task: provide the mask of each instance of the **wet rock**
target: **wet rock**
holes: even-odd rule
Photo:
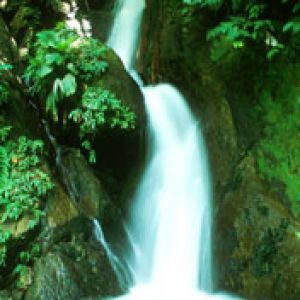
[[[65,186],[73,202],[86,217],[93,218],[98,217],[101,219],[105,207],[109,200],[107,194],[98,178],[94,175],[92,169],[80,152],[81,151],[77,149],[62,147],[58,159],[58,166]]]
[[[75,205],[67,194],[63,187],[58,183],[56,183],[54,188],[52,192],[49,196],[47,203],[46,211],[47,225],[49,228],[53,228],[65,225],[66,224],[78,216],[80,212],[78,210]]]
[[[115,295],[120,292],[118,286],[115,276],[103,251],[99,244],[85,241],[79,239],[68,242],[64,242],[56,244],[51,251],[36,261],[33,269],[34,275],[33,285],[29,289],[25,296],[25,300],[58,300],[71,300],[98,295],[102,296],[107,295]]]
[[[226,193],[224,199],[218,206],[216,220],[217,218],[216,241],[215,239],[219,288],[239,293],[249,300],[260,299],[285,299],[289,300],[296,299],[300,292],[300,281],[299,276],[300,268],[299,261],[300,241],[296,234],[300,228],[291,217],[287,209],[281,205],[277,199],[269,192],[265,188],[256,173],[255,162],[253,156],[249,155],[238,165],[236,172],[239,177],[238,183],[234,185],[232,189]]]
[[[94,10],[93,8],[93,10],[89,12],[88,16],[92,26],[92,36],[99,39],[103,41],[107,40],[109,36],[111,27],[113,23],[113,19],[114,15],[112,11],[110,10]]]
[[[13,290],[11,291],[0,291],[0,300],[22,300],[24,295],[24,292],[22,291]]]

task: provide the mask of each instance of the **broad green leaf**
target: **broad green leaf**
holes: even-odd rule
[[[76,93],[77,87],[76,79],[72,74],[68,73],[63,79],[62,82],[63,90],[63,94],[68,97]]]
[[[50,67],[46,65],[42,65],[38,72],[38,76],[41,78],[44,78],[45,77],[53,71],[53,68]]]
[[[5,70],[3,71],[10,70],[14,67],[12,65],[8,64],[0,64],[0,71],[1,71]]]
[[[50,54],[46,54],[45,59],[46,57],[46,63],[50,65],[54,63],[56,63],[58,65],[62,64],[64,60],[62,55],[58,53],[48,53]]]
[[[287,32],[290,31],[294,34],[296,34],[300,32],[300,18],[296,18],[296,19],[290,21],[286,23],[283,27],[283,32]]]

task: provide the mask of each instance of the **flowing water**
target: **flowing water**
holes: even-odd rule
[[[149,121],[149,158],[146,169],[135,197],[130,219],[127,226],[128,239],[130,243],[130,249],[125,258],[126,264],[132,274],[133,282],[129,289],[129,293],[115,299],[142,300],[185,300],[208,299],[234,299],[234,297],[222,294],[211,294],[213,290],[211,232],[211,182],[204,140],[198,123],[192,115],[183,97],[177,89],[168,84],[161,84],[156,86],[144,87],[137,75],[133,70],[144,4],[144,0],[119,0],[118,5],[118,10],[108,43],[119,55],[128,71],[138,83],[144,95],[146,108]]]
[[[125,290],[127,288],[128,282],[127,277],[128,279],[127,272],[127,271],[117,256],[111,251],[110,247],[105,238],[104,235],[102,228],[98,220],[97,219],[93,219],[94,231],[95,236],[97,240],[102,246],[106,254],[114,272],[116,276],[121,289]]]
[[[108,40],[107,44],[112,47],[122,60],[124,65],[127,70],[131,70],[133,66],[134,62],[134,57],[136,53],[137,45],[139,37],[140,26],[145,5],[143,0],[119,0],[118,3],[118,10],[110,36]]]

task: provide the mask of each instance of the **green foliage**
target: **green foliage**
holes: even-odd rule
[[[267,1],[254,0],[250,1],[233,0],[228,2],[223,0],[183,0],[184,3],[191,5],[198,5],[215,10],[223,10],[222,17],[217,25],[208,31],[207,38],[214,43],[214,51],[218,47],[222,47],[224,39],[231,42],[234,49],[243,49],[247,45],[254,45],[260,48],[260,53],[264,53],[268,59],[272,59],[275,55],[282,54],[288,55],[295,54],[300,48],[300,19],[298,14],[300,9],[300,1],[281,0],[277,0],[269,4]],[[214,55],[218,58],[223,57],[220,55]],[[286,14],[279,15],[279,11]],[[224,53],[224,48],[219,51]],[[225,51],[229,50],[226,46]]]
[[[78,91],[79,87],[100,76],[107,69],[107,64],[104,58],[107,48],[95,40],[90,38],[82,38],[73,31],[65,27],[64,23],[59,23],[53,30],[44,30],[38,33],[36,43],[34,44],[35,56],[30,59],[29,64],[24,76],[32,94],[39,96],[43,103],[44,108],[52,114],[54,120],[58,121],[58,107],[59,103],[74,96]]]
[[[0,10],[3,15],[4,19],[11,19],[12,16],[16,16],[12,20],[10,24],[10,31],[18,43],[26,40],[26,43],[29,47],[32,41],[31,36],[31,31],[33,32],[37,30],[41,27],[42,19],[41,19],[45,12],[53,15],[54,16],[56,12],[61,12],[62,4],[62,0],[7,0],[1,1]],[[30,36],[26,34],[26,39],[24,39],[23,30],[30,34]]]
[[[0,164],[1,178],[0,201],[0,266],[4,266],[6,261],[7,249],[7,244],[12,237],[11,232],[6,229],[8,224],[19,220],[25,216],[28,218],[28,229],[32,229],[38,224],[43,213],[42,208],[42,201],[51,189],[53,185],[47,173],[42,168],[41,158],[43,154],[43,145],[42,141],[29,139],[24,136],[19,137],[17,141],[7,139],[9,127],[3,127],[3,133],[2,145],[0,148]]]
[[[32,280],[32,274],[31,267],[28,265],[31,265],[35,258],[40,256],[41,252],[41,248],[39,244],[34,243],[25,251],[21,251],[18,255],[18,262],[19,262],[14,269],[13,273],[17,276],[16,286],[17,288],[21,288],[23,289],[30,285]]]
[[[104,73],[108,66],[107,62],[104,60],[107,50],[107,48],[99,43],[98,41],[94,39],[89,38],[82,40],[78,47],[79,51],[78,61],[76,62],[76,66],[78,69],[78,74],[79,78],[85,82],[89,82],[94,78]]]
[[[69,118],[63,120],[66,125],[68,120],[72,120],[79,125],[79,137],[82,147],[90,152],[89,158],[90,162],[95,162],[95,152],[91,149],[91,144],[99,128],[104,125],[110,126],[111,128],[118,127],[122,129],[134,128],[135,115],[114,96],[111,92],[104,89],[91,87],[95,81],[107,70],[108,65],[105,59],[108,48],[94,39],[90,38],[82,38],[73,31],[66,28],[63,24],[59,23],[53,30],[43,30],[37,34],[37,40],[34,46],[35,52],[35,56],[30,59],[28,68],[26,69],[25,78],[32,94],[38,96],[41,100],[42,106],[46,111],[51,113],[54,121],[59,121],[61,116],[69,116]]]
[[[9,175],[9,160],[7,151],[5,147],[0,146],[0,192],[5,188]]]
[[[1,223],[11,220],[16,221],[20,219],[25,214],[30,217],[29,227],[32,228],[38,223],[42,214],[40,200],[44,198],[48,191],[53,187],[49,177],[41,168],[41,162],[40,158],[43,153],[43,145],[42,141],[36,140],[31,140],[21,135],[17,142],[8,142],[6,146],[10,165],[9,176],[6,184],[0,195]]]
[[[93,140],[99,128],[105,125],[105,124],[113,128],[118,127],[122,129],[131,129],[135,127],[135,114],[129,110],[129,108],[121,103],[121,101],[116,98],[115,95],[108,91],[99,87],[89,87],[83,95],[80,107],[74,110],[69,114],[69,118],[79,125],[80,133],[80,137],[82,141],[82,146],[91,153],[89,158],[90,162],[95,162],[95,154],[91,147],[90,141]]]
[[[50,8],[54,10],[54,11],[58,11],[61,8],[62,2],[61,0],[38,0],[34,1],[30,0],[9,0],[6,5],[4,2],[4,10],[9,12],[18,10],[18,9],[23,7],[36,9],[37,8]]]
[[[12,127],[10,126],[5,126],[1,124],[0,127],[0,144],[4,143],[7,139],[11,130]]]
[[[5,231],[1,230],[1,226],[0,228],[0,267],[3,266],[5,266],[6,262],[7,250],[7,242],[10,240],[11,236],[11,232],[7,230]]]
[[[14,272],[14,274],[17,276],[16,287],[22,289],[26,288],[27,287],[31,284],[32,279],[31,268],[25,264],[19,264],[15,267]]]
[[[289,75],[285,73],[286,77],[279,82],[277,75],[277,83],[273,90],[265,87],[260,97],[260,108],[263,114],[265,123],[264,136],[258,145],[257,150],[257,157],[258,167],[261,174],[265,179],[274,183],[273,186],[276,192],[283,192],[285,196],[290,202],[291,209],[296,216],[300,216],[300,133],[299,129],[300,123],[300,103],[299,101],[300,89],[292,85],[294,79]],[[281,70],[285,70],[282,66]]]

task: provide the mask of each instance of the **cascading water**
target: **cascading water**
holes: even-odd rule
[[[114,272],[116,276],[121,289],[126,289],[128,283],[127,280],[128,280],[127,275],[126,269],[124,267],[117,256],[111,251],[110,247],[105,238],[104,235],[101,225],[97,219],[93,219],[94,231],[95,236],[98,242],[102,245],[103,249],[105,252]]]
[[[162,300],[235,299],[231,296],[210,294],[213,288],[211,254],[211,183],[204,141],[198,124],[189,110],[182,95],[173,87],[167,84],[162,84],[152,87],[143,87],[135,72],[134,78],[139,84],[144,95],[150,130],[149,135],[149,161],[135,198],[131,217],[127,229],[131,251],[125,258],[128,267],[132,273],[133,281],[128,294],[116,299],[141,300]],[[144,6],[144,0],[119,0],[118,10],[108,43],[119,55],[128,71],[133,74],[134,58]]]
[[[127,70],[131,70],[133,66],[134,62],[134,57],[136,52],[139,34],[139,30],[144,8],[144,0],[120,0],[118,3],[118,12],[109,38],[107,44],[112,47],[122,60],[124,65]]]

